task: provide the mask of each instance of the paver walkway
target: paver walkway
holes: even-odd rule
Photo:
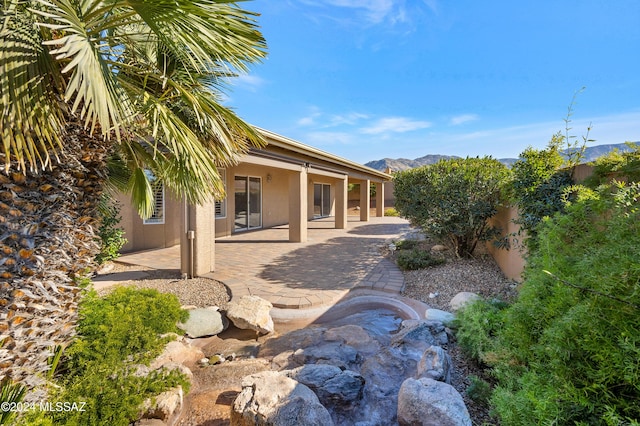
[[[380,249],[385,243],[401,238],[414,231],[406,220],[393,217],[372,217],[369,222],[360,222],[357,217],[349,217],[347,230],[333,229],[333,219],[309,221],[308,241],[303,243],[288,243],[288,226],[234,234],[233,236],[216,239],[216,271],[205,275],[222,282],[230,288],[233,298],[245,295],[256,295],[270,301],[275,308],[302,309],[322,306],[334,303],[346,295],[350,289],[365,288],[397,293],[401,291],[404,284],[403,275],[394,263],[381,256]],[[180,262],[178,246],[171,248],[123,255],[118,261],[160,269],[178,269]]]

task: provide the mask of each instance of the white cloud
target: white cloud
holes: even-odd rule
[[[479,119],[479,116],[476,114],[465,114],[461,115],[455,116],[450,119],[450,124],[454,126],[460,125],[468,122],[475,121]]]
[[[343,115],[334,115],[330,117],[329,122],[331,127],[335,126],[346,125],[352,125],[356,124],[360,120],[368,118],[368,115],[360,113],[355,112],[351,112]]]
[[[388,117],[382,118],[370,126],[366,127],[360,129],[360,132],[366,134],[402,133],[428,128],[432,126],[432,123],[427,121],[414,120],[404,117]]]
[[[260,77],[255,75],[246,74],[242,74],[233,78],[234,84],[247,90],[254,91],[265,84],[265,80]]]
[[[351,112],[343,114],[338,114],[330,115],[323,112],[316,106],[310,108],[310,112],[307,116],[300,118],[297,122],[298,125],[307,127],[310,126],[316,126],[319,128],[329,128],[343,126],[353,126],[359,121],[368,118],[368,115],[356,112]]]
[[[405,6],[405,0],[312,0],[299,0],[305,4],[317,7],[339,7],[353,10],[357,14],[370,24],[378,24],[385,21],[389,21],[393,23],[404,22],[408,19]]]

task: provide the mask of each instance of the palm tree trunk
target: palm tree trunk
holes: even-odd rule
[[[0,174],[0,332],[0,378],[7,377],[33,387],[43,382],[43,374],[48,368],[47,360],[55,346],[68,344],[74,335],[78,301],[82,291],[75,279],[90,271],[99,246],[96,232],[99,219],[97,209],[98,202],[106,176],[106,158],[108,143],[89,135],[79,124],[69,124],[65,136],[65,150],[49,169],[32,172]]]

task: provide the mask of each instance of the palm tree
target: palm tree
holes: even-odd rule
[[[142,215],[151,215],[152,189],[144,169],[149,169],[170,189],[197,204],[224,192],[216,167],[232,163],[251,147],[264,144],[258,133],[221,103],[221,94],[229,78],[241,73],[266,55],[266,44],[255,24],[255,15],[226,0],[3,0],[0,33],[0,122],[3,145],[0,160],[5,173],[0,173],[0,342],[0,379],[6,376],[33,386],[40,381],[38,373],[45,371],[52,347],[69,342],[73,335],[77,303],[81,290],[77,282],[90,267],[98,248],[95,232],[98,223],[97,206],[108,176],[107,160],[111,159],[127,167],[127,179],[119,185],[127,188]]]

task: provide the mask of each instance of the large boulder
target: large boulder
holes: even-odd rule
[[[337,342],[325,342],[317,345],[299,349],[294,352],[291,359],[299,366],[307,364],[326,364],[335,366],[344,369],[350,369],[360,364],[362,358],[355,349],[349,345]]]
[[[272,333],[274,330],[274,324],[270,312],[273,306],[270,302],[257,296],[242,296],[239,300],[230,302],[227,312],[227,316],[237,328],[244,329],[250,329],[262,334]]]
[[[328,411],[320,403],[316,395],[306,386],[280,373],[271,371],[265,371],[245,377],[242,382],[242,390],[235,399],[231,410],[230,425],[235,426],[283,426],[294,425],[325,426],[334,424]]]
[[[349,370],[343,370],[335,366],[318,364],[320,365],[309,364],[292,370],[283,371],[282,373],[291,378],[305,385],[315,392],[322,404],[326,406],[332,406],[344,409],[348,409],[360,400],[362,397],[365,380],[361,375]]]
[[[451,380],[451,369],[452,363],[450,355],[442,348],[438,346],[431,346],[426,349],[417,367],[417,377],[420,378],[425,377],[450,384]]]
[[[452,311],[456,312],[462,308],[466,305],[480,299],[480,297],[478,294],[471,292],[459,292],[453,297],[449,303]]]
[[[189,319],[183,324],[178,325],[190,338],[196,338],[216,335],[225,330],[228,325],[228,320],[221,315],[218,307],[209,307],[205,308],[198,308],[189,310]]]
[[[440,322],[447,326],[452,326],[455,319],[455,315],[449,312],[437,309],[427,309],[425,313],[425,319],[427,320]]]
[[[398,397],[397,419],[400,426],[471,426],[472,423],[466,407],[461,396],[451,385],[428,378],[415,379],[409,378],[401,385]]]

